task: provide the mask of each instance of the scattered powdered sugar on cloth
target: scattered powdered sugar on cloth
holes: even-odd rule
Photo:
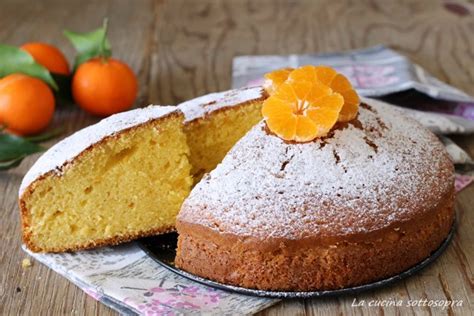
[[[262,121],[238,142],[218,167],[207,176],[194,188],[179,214],[179,219],[203,225],[218,230],[243,236],[276,237],[295,239],[317,234],[334,236],[365,232],[384,228],[392,223],[408,219],[413,212],[423,212],[435,206],[439,198],[451,190],[454,181],[452,166],[444,147],[434,135],[415,121],[402,115],[399,111],[377,101],[364,99],[371,106],[361,106],[358,120],[336,129],[330,137],[303,144],[289,144],[275,136],[268,134]]]

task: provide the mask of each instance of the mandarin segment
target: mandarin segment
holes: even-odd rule
[[[345,103],[339,115],[339,121],[342,122],[346,122],[350,121],[355,118],[356,118],[358,110],[358,104],[355,104]]]
[[[296,97],[295,92],[293,88],[290,84],[286,83],[280,85],[273,95],[274,97],[283,101],[291,102],[295,100]]]
[[[329,86],[332,81],[336,77],[337,73],[334,69],[326,66],[317,66],[315,67],[316,75],[317,79],[323,84]]]
[[[318,82],[316,82],[312,85],[310,93],[308,95],[307,100],[311,102],[315,102],[324,97],[332,93],[331,89],[328,87]]]
[[[330,83],[330,87],[334,90],[338,92],[340,92],[350,90],[352,89],[352,86],[348,79],[343,75],[341,74],[337,74]]]
[[[340,92],[340,93],[344,98],[345,103],[340,113],[339,117],[339,121],[344,122],[346,122],[356,118],[358,111],[360,100],[357,94],[354,90],[349,90],[347,91]]]
[[[333,110],[335,113],[340,111],[339,108],[343,108],[342,107],[344,103],[344,98],[338,93],[334,93],[332,94],[324,97],[321,101],[322,104],[324,104],[325,108],[331,110]]]
[[[315,82],[317,78],[316,77],[316,71],[314,66],[310,65],[306,65],[295,69],[289,73],[288,80],[290,82],[303,82],[301,81]]]
[[[350,90],[338,92],[343,96],[345,103],[356,105],[360,103],[360,100],[356,92],[352,89]]]
[[[312,92],[312,88],[314,84],[310,82],[301,81],[303,82],[295,82],[291,84],[287,83],[285,83],[281,86],[289,86],[292,91],[293,89],[294,96],[293,101],[294,101],[296,97],[296,100],[306,100],[311,92]]]
[[[294,122],[295,118],[293,111],[292,105],[290,102],[286,102],[275,97],[271,97],[263,104],[262,109],[262,115],[267,118],[266,122],[269,129],[284,139],[289,140],[294,137],[296,127]]]
[[[295,139],[294,140],[298,142],[305,142],[313,140],[315,135],[318,133],[318,127],[313,120],[306,116],[300,115],[297,116],[295,135]]]
[[[269,129],[276,134],[281,138],[285,140],[294,140],[296,132],[296,116],[292,113],[287,114],[279,113],[275,113],[274,115],[267,118],[266,122]]]
[[[341,74],[337,74],[331,82],[330,87],[336,92],[342,95],[344,99],[344,105],[339,117],[339,122],[345,122],[349,121],[353,119],[357,116],[360,100],[357,94],[353,88],[350,82],[346,77]]]
[[[286,102],[275,97],[271,97],[273,98],[270,98],[263,104],[262,109],[262,115],[265,117],[271,117],[280,114],[285,115],[289,114],[294,112],[293,111],[292,105],[290,102]]]
[[[266,92],[271,95],[275,92],[278,87],[286,81],[290,73],[293,69],[294,68],[281,68],[283,69],[276,70],[271,72],[264,75],[265,80],[263,86]]]
[[[318,127],[317,136],[315,137],[320,137],[326,135],[335,124],[338,120],[339,114],[343,106],[344,100],[342,96],[336,92],[332,94],[324,97],[319,101],[317,106],[311,107],[307,110],[307,116],[311,118],[315,123]]]

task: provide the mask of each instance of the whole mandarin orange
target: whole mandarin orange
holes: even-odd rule
[[[75,102],[82,108],[92,114],[100,116],[106,116],[129,109],[135,101],[138,88],[137,78],[131,69],[124,63],[118,60],[111,58],[106,59],[100,58],[94,58],[80,65],[75,72],[72,83],[72,91]]]
[[[12,74],[0,79],[0,123],[6,126],[8,130],[16,134],[23,135],[29,135],[38,133],[48,126],[53,117],[55,106],[54,95],[49,86],[39,79],[21,74]]]
[[[38,63],[42,65],[46,68],[53,73],[65,75],[69,75],[70,73],[69,66],[66,58],[59,49],[49,44],[38,42],[30,42],[32,43],[27,43],[21,46],[21,50],[22,49],[28,52],[34,59]]]

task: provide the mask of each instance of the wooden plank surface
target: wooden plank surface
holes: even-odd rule
[[[474,95],[474,5],[472,1],[355,1],[330,0],[326,1],[195,1],[191,0],[169,1],[121,0],[117,1],[51,0],[36,1],[0,0],[0,42],[15,45],[28,41],[39,40],[58,45],[72,59],[72,49],[60,32],[65,28],[77,31],[86,31],[100,25],[103,17],[108,16],[110,20],[110,38],[115,56],[128,62],[139,76],[140,92],[136,105],[141,106],[149,103],[172,104],[209,92],[227,89],[231,83],[231,63],[233,56],[245,54],[278,54],[328,52],[364,47],[382,43],[393,47],[411,58],[439,78]],[[470,314],[474,307],[474,238],[472,232],[474,225],[474,185],[459,194],[457,201],[459,225],[453,243],[437,262],[414,277],[387,288],[358,295],[326,299],[284,301],[264,311],[260,315],[351,315]],[[34,156],[25,160],[20,167],[0,174],[0,238],[0,315],[53,315],[64,314],[109,315],[115,312],[95,301],[65,279],[38,263],[27,269],[21,268],[21,260],[27,256],[21,251],[19,220],[16,202],[18,188],[22,177],[38,156]],[[406,300],[426,299],[463,300],[463,306],[446,309],[423,307],[352,307],[354,299],[358,302],[377,299]],[[98,120],[69,105],[60,109],[56,115],[54,124],[65,128],[68,134]],[[474,141],[472,136],[453,138],[474,157]]]

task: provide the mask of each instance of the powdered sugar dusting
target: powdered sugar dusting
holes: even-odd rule
[[[178,105],[179,109],[185,114],[185,123],[205,116],[208,114],[220,109],[231,107],[248,102],[255,101],[262,99],[264,95],[264,90],[260,87],[248,87],[244,88],[209,94],[187,101]]]
[[[159,106],[151,105],[147,107],[116,114],[104,119],[98,123],[90,126],[79,131],[59,142],[48,150],[47,152],[40,157],[24,177],[20,187],[19,194],[21,196],[26,188],[35,180],[39,177],[53,170],[61,174],[61,166],[72,160],[87,148],[103,139],[105,137],[113,135],[122,130],[145,123],[145,122],[165,116],[172,113],[181,113],[175,106]]]
[[[331,137],[304,144],[287,144],[278,137],[266,134],[263,121],[255,127],[235,145],[218,167],[203,179],[193,190],[181,209],[178,220],[202,225],[218,231],[244,236],[288,238],[294,239],[317,235],[332,236],[356,234],[380,229],[430,210],[453,187],[453,168],[445,149],[434,135],[415,121],[402,115],[400,111],[375,100],[363,99],[371,106],[361,106],[358,121],[335,130]]]

